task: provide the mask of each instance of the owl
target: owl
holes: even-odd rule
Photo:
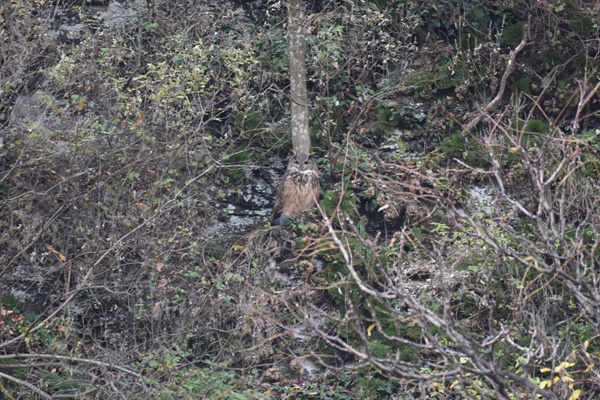
[[[271,219],[272,226],[285,224],[303,211],[313,208],[321,195],[321,191],[319,179],[319,171],[316,163],[312,156],[307,154],[295,154],[293,151],[287,169],[282,180],[275,202]]]

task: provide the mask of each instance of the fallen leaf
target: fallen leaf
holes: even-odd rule
[[[46,244],[46,247],[58,257],[61,262],[65,263],[67,258],[58,251],[51,245],[50,244]]]
[[[161,307],[161,303],[160,302],[156,302],[154,306],[152,311],[152,315],[157,318],[160,312]]]
[[[372,336],[371,335],[371,332],[376,328],[376,324],[373,324],[369,326],[367,330],[368,337]]]

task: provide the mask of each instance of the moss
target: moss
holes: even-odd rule
[[[517,46],[521,42],[523,35],[523,30],[525,22],[521,21],[517,23],[509,26],[505,28],[504,32],[503,32],[500,40],[500,44],[504,46]]]
[[[441,177],[435,180],[436,187],[437,186],[438,187],[440,191],[445,192],[449,191],[451,188],[450,182],[449,182],[448,178],[444,177]]]

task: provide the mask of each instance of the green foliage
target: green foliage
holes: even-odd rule
[[[385,133],[389,133],[396,129],[398,125],[400,119],[398,113],[393,109],[383,106],[378,107],[378,111],[379,129]]]
[[[278,134],[268,127],[261,112],[252,110],[241,112],[237,114],[234,120],[234,127],[236,132],[240,134],[240,139],[245,142],[249,143],[253,145],[275,150],[288,151],[291,147],[291,139],[290,135],[284,135]]]
[[[251,158],[250,154],[246,149],[233,148],[227,152],[227,156],[225,160],[225,164],[230,166],[226,169],[225,173],[232,179],[237,180],[245,179],[244,166]]]
[[[484,167],[489,165],[489,156],[476,138],[472,137],[465,139],[462,133],[458,132],[444,139],[439,146],[440,151],[450,157],[460,157],[469,165],[475,167]]]
[[[404,82],[406,86],[414,88],[422,97],[427,98],[431,97],[432,89],[447,89],[459,83],[459,81],[453,79],[450,73],[448,64],[439,68],[439,70],[433,72],[429,72],[413,75],[406,78]]]
[[[162,354],[154,353],[148,355],[147,372],[152,377],[153,395],[159,398],[167,400],[176,399],[193,399],[204,398],[234,400],[267,399],[267,395],[251,388],[245,387],[243,380],[230,371],[211,368],[182,367],[183,360],[182,355],[175,352]]]
[[[415,10],[421,17],[425,26],[429,31],[438,32],[442,31],[445,36],[455,39],[458,34],[464,33],[466,29],[463,27],[468,27],[475,31],[484,32],[491,28],[495,31],[499,30],[505,20],[511,18],[511,11],[508,7],[504,7],[502,3],[498,4],[493,4],[483,0],[471,0],[462,2],[438,0],[417,2]]]
[[[323,195],[320,205],[327,215],[332,215],[337,212],[341,212],[342,217],[346,215],[354,220],[358,219],[356,204],[356,197],[352,192],[348,191],[341,192],[334,190],[328,190]]]
[[[514,89],[520,92],[528,94],[531,94],[531,87],[530,80],[526,77],[522,77],[518,79],[517,79],[514,84]]]
[[[529,133],[535,133],[543,135],[546,135],[548,132],[548,125],[545,121],[537,120],[533,119],[528,122],[523,129],[524,132]]]
[[[535,119],[529,120],[523,127],[521,121],[516,121],[514,125],[517,135],[521,135],[524,145],[527,147],[539,144],[547,135],[549,131],[549,127],[547,123],[543,121]]]
[[[461,155],[464,150],[465,144],[465,140],[463,136],[460,132],[458,132],[446,138],[440,143],[439,148],[443,153],[449,156],[457,156]]]
[[[7,293],[3,293],[0,298],[0,306],[8,310],[10,310],[16,313],[20,313],[24,305],[23,301],[12,295]]]
[[[591,130],[586,130],[576,135],[577,139],[582,141],[583,147],[582,156],[582,170],[585,175],[591,177],[596,177],[600,175],[600,159],[596,156],[600,150],[600,130]]]
[[[500,44],[504,46],[517,46],[521,41],[523,37],[523,30],[525,23],[523,20],[514,24],[510,25],[505,28],[503,32],[500,40]]]
[[[487,167],[491,164],[490,162],[489,155],[485,149],[477,139],[471,138],[467,143],[466,149],[463,155],[464,160],[468,165],[479,168],[483,168]]]
[[[585,7],[582,7],[578,1],[570,0],[565,0],[563,4],[563,8],[559,10],[566,15],[566,19],[574,34],[584,37],[588,37],[597,34],[598,23],[593,21],[594,20],[590,13],[584,14]]]
[[[469,30],[460,34],[459,41],[459,45],[461,50],[468,51],[474,50],[475,46],[483,39],[479,37],[476,32]]]
[[[365,376],[358,378],[354,389],[358,399],[389,399],[395,392],[395,386],[393,381],[373,373],[370,373]]]
[[[12,266],[62,264],[46,243],[64,251],[66,258],[58,285],[45,289],[49,299],[62,299],[86,276],[86,292],[72,303],[80,314],[102,322],[86,332],[58,317],[21,342],[29,353],[110,356],[106,348],[136,346],[130,356],[141,361],[132,367],[150,378],[150,393],[121,393],[125,396],[173,399],[212,398],[296,398],[371,399],[413,394],[399,390],[402,384],[367,367],[341,376],[297,377],[289,387],[287,377],[254,390],[275,354],[268,344],[274,336],[283,350],[288,339],[264,327],[298,321],[289,311],[296,298],[321,290],[324,298],[310,297],[310,305],[333,311],[329,327],[351,345],[369,348],[371,355],[424,367],[417,373],[441,375],[453,368],[460,349],[445,329],[450,327],[472,344],[505,326],[512,340],[491,342],[481,358],[550,389],[576,382],[591,382],[598,359],[597,331],[578,299],[562,276],[597,263],[596,227],[580,225],[579,214],[595,211],[584,206],[570,212],[564,228],[547,225],[544,230],[564,232],[564,242],[542,241],[541,222],[524,221],[503,203],[499,209],[469,207],[469,215],[495,245],[483,242],[471,225],[453,226],[443,209],[445,197],[429,198],[433,184],[446,196],[466,182],[435,164],[434,179],[406,172],[421,165],[420,149],[436,145],[407,135],[397,141],[400,157],[379,152],[378,162],[351,141],[378,148],[381,139],[402,121],[444,138],[435,157],[459,157],[472,167],[489,167],[488,156],[477,136],[449,135],[456,120],[462,123],[479,102],[494,95],[506,58],[495,42],[504,20],[508,25],[530,5],[483,1],[415,1],[339,2],[308,18],[307,61],[312,109],[311,134],[323,148],[341,157],[321,166],[327,189],[321,203],[352,258],[350,265],[320,224],[312,230],[323,236],[279,241],[258,229],[242,238],[214,232],[214,200],[224,201],[236,188],[250,159],[260,164],[265,154],[290,147],[285,131],[288,96],[286,29],[275,17],[256,23],[228,7],[204,8],[185,0],[176,9],[165,7],[141,15],[109,34],[99,31],[72,44],[58,43],[45,29],[43,1],[7,2],[1,8],[3,56],[1,101],[12,108],[16,96],[42,86],[50,95],[42,104],[46,116],[61,123],[58,129],[12,128],[2,135],[9,152],[2,160],[0,224],[2,255]],[[543,77],[555,65],[564,64],[564,73],[556,69],[557,89],[550,88],[539,102],[550,122],[571,96],[586,71],[595,85],[597,61],[585,57],[598,28],[589,10],[570,0],[535,8],[530,52],[518,62]],[[255,291],[268,257],[292,259],[303,249],[328,263],[316,276],[307,276],[302,285],[279,286],[282,292]],[[60,397],[62,388],[78,395],[93,387],[85,381],[101,375],[104,383],[130,385],[129,378],[98,370],[92,375],[72,363],[59,374],[43,369],[5,369],[15,376],[33,381]],[[402,229],[408,239],[398,246],[396,233],[365,218],[358,205],[374,214],[380,206],[374,197],[362,198],[370,184],[389,189],[390,196],[425,210]],[[573,184],[569,176],[585,181],[600,175],[598,130],[586,130],[576,135],[577,158],[584,164],[547,191],[549,202],[557,191]],[[434,98],[446,111],[412,119],[398,90],[403,65],[426,66],[403,81],[422,99]],[[469,372],[455,382],[435,382],[438,397],[499,397],[479,375]],[[27,305],[6,294],[0,301],[12,318],[0,315],[0,343],[30,328],[39,317],[18,315]],[[567,256],[558,275],[540,273],[546,255],[529,254],[550,243],[563,254],[570,242],[580,245],[575,267]],[[534,145],[549,137],[548,122],[532,120],[506,130]],[[497,146],[503,166],[514,166],[520,159],[512,141]],[[501,44],[514,47],[521,39],[523,22],[506,27]],[[525,364],[522,348],[541,356],[555,371]],[[348,272],[349,266],[373,291],[386,290],[379,298],[360,289]],[[524,76],[513,83],[516,91],[530,93],[533,85]],[[320,340],[318,353],[339,358],[339,351]],[[522,191],[511,197],[526,207],[537,199]],[[293,235],[306,234],[308,225],[299,220],[291,224]],[[220,361],[251,374],[243,377],[218,366]],[[597,276],[583,277],[592,296]],[[597,126],[597,116],[586,114],[586,126]],[[558,153],[549,143],[543,163]],[[583,194],[593,203],[593,179]],[[191,350],[183,350],[174,343],[188,339]],[[525,316],[535,316],[536,338]],[[390,170],[397,159],[402,159],[402,172]],[[580,197],[575,193],[564,205],[576,204]],[[252,359],[237,350],[252,348]],[[569,359],[555,361],[552,354],[564,354]],[[214,368],[197,368],[206,359]],[[423,315],[442,321],[434,326]],[[514,251],[502,255],[495,246]],[[574,101],[563,115],[572,114]],[[354,311],[351,322],[342,317]],[[471,362],[458,358],[456,366]],[[373,326],[376,317],[383,332]]]
[[[247,111],[249,112],[238,113],[235,117],[234,125],[237,132],[243,133],[246,132],[252,132],[264,130],[266,127],[263,117],[259,111]]]

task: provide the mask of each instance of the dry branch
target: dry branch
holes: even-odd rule
[[[500,85],[496,96],[481,110],[479,114],[464,127],[462,133],[464,134],[470,132],[493,108],[503,98],[509,76],[514,72],[516,65],[516,58],[521,51],[523,50],[527,43],[527,23],[523,27],[523,38],[519,44],[510,54],[508,62],[505,70],[500,82]]]

